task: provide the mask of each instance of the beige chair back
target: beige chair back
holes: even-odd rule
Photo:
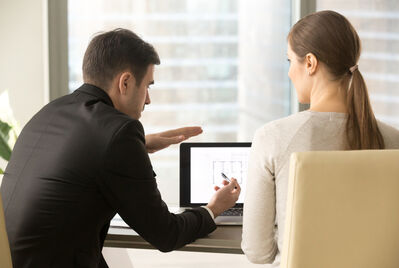
[[[0,267],[3,268],[12,268],[12,264],[10,251],[8,239],[6,231],[4,216],[2,201],[1,195],[0,197]]]
[[[281,264],[282,268],[399,268],[399,150],[368,150],[362,151],[306,152],[292,154],[290,162],[290,174],[288,192],[286,222]]]

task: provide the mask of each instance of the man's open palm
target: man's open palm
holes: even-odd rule
[[[158,133],[146,135],[146,148],[149,153],[153,153],[160,150],[168,147],[173,144],[177,144],[194,136],[201,134],[203,132],[201,127],[195,126],[193,127],[185,127]]]

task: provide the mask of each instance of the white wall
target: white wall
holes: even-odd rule
[[[47,56],[45,52],[46,46],[47,31],[45,26],[47,21],[46,6],[46,1],[40,0],[0,0],[0,35],[1,39],[0,46],[0,93],[8,89],[11,108],[16,119],[21,127],[48,101],[46,61]]]

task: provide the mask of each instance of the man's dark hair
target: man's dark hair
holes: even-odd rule
[[[92,83],[107,90],[113,78],[119,73],[125,70],[130,70],[135,77],[137,86],[140,84],[150,64],[160,64],[159,56],[152,45],[144,41],[138,36],[130,30],[118,28],[114,30],[98,34],[92,39],[85,53],[83,61],[83,78],[85,82]]]

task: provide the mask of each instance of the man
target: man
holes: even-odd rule
[[[221,188],[216,187],[216,193],[207,206],[190,210],[178,215],[169,212],[158,191],[154,173],[147,152],[153,152],[203,132],[199,127],[184,128],[146,136],[139,119],[146,104],[150,104],[148,89],[153,82],[154,65],[160,64],[159,58],[153,47],[128,30],[118,29],[95,36],[88,47],[83,60],[83,76],[85,84],[71,94],[60,98],[48,104],[31,119],[23,130],[15,146],[4,176],[1,188],[7,228],[14,267],[107,267],[101,252],[110,221],[117,212],[142,237],[161,251],[171,251],[210,233],[216,228],[213,218],[236,203],[241,189],[235,180]]]

